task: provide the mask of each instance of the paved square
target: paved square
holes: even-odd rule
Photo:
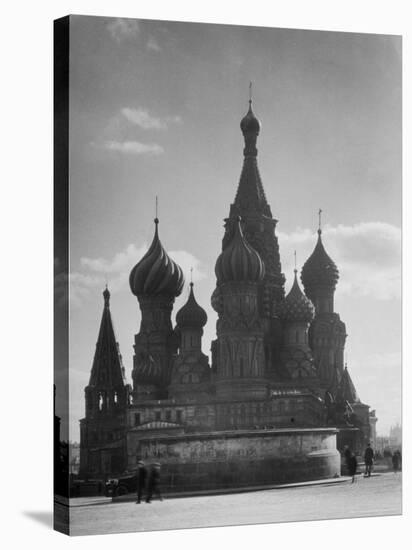
[[[236,494],[167,499],[161,501],[155,500],[150,504],[143,503],[138,505],[133,502],[94,504],[80,503],[71,508],[71,535],[103,534],[136,531],[142,531],[266,523],[390,515],[401,515],[401,474],[388,473],[365,479],[359,475],[354,484],[348,482],[326,486],[311,486],[283,489],[276,489]]]

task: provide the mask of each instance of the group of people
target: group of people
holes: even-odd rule
[[[352,452],[348,446],[345,446],[344,453],[347,471],[348,475],[352,477],[352,483],[354,483],[358,465],[356,457],[354,452]],[[375,454],[372,448],[370,443],[368,443],[363,456],[364,459],[365,469],[364,477],[370,477],[371,475],[374,462],[375,458]],[[392,463],[394,472],[397,473],[401,466],[401,454],[399,450],[396,450],[392,456]]]
[[[145,490],[146,490],[146,497],[145,502],[150,503],[154,495],[158,496],[159,500],[163,500],[160,490],[160,463],[155,463],[148,469],[142,460],[138,460],[137,465],[138,466],[137,473],[137,497],[136,504],[140,504]]]
[[[352,477],[352,483],[354,483],[358,465],[355,453],[351,451],[349,447],[345,446],[344,454],[348,475]],[[364,457],[365,470],[364,477],[370,477],[372,472],[373,462],[374,464],[375,455],[370,443],[368,443],[364,453]]]

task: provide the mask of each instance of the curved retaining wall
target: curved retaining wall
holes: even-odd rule
[[[130,461],[139,455],[147,464],[160,461],[162,486],[165,493],[169,492],[241,487],[243,486],[288,483],[330,478],[340,475],[340,455],[336,448],[336,438],[337,430],[333,428],[290,429],[246,430],[157,436],[153,435],[141,438],[133,444],[135,455],[129,457]]]

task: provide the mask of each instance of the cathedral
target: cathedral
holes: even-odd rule
[[[205,345],[211,349],[211,361],[202,351],[203,329],[208,321],[206,312],[196,300],[196,287],[191,281],[188,302],[173,315],[174,300],[181,294],[185,284],[182,270],[162,246],[160,221],[155,218],[153,240],[149,249],[130,272],[130,292],[136,297],[141,313],[140,329],[134,337],[132,384],[128,383],[112,324],[108,287],[103,292],[104,306],[89,383],[85,389],[85,416],[81,421],[81,476],[105,478],[134,470],[138,460],[159,461],[167,481],[173,485],[178,478],[193,487],[279,481],[340,475],[340,452],[346,443],[360,452],[371,436],[371,416],[368,406],[360,401],[344,360],[346,327],[334,307],[334,296],[339,278],[338,268],[326,251],[320,223],[313,252],[303,265],[299,279],[296,267],[291,291],[285,296],[285,276],[282,272],[275,220],[266,198],[257,162],[257,139],[262,125],[252,111],[252,100],[240,126],[244,138],[243,163],[237,191],[226,218],[221,252],[215,263],[216,287],[211,297],[211,305],[217,313],[216,339]]]

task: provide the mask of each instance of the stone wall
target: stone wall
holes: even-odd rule
[[[236,487],[294,482],[333,477],[340,474],[340,456],[336,448],[336,429],[332,428],[314,429],[240,430],[199,434],[169,435],[159,436],[151,435],[135,441],[129,448],[129,466],[133,465],[137,454],[148,464],[160,461],[162,486],[165,493],[183,490],[195,490]]]

